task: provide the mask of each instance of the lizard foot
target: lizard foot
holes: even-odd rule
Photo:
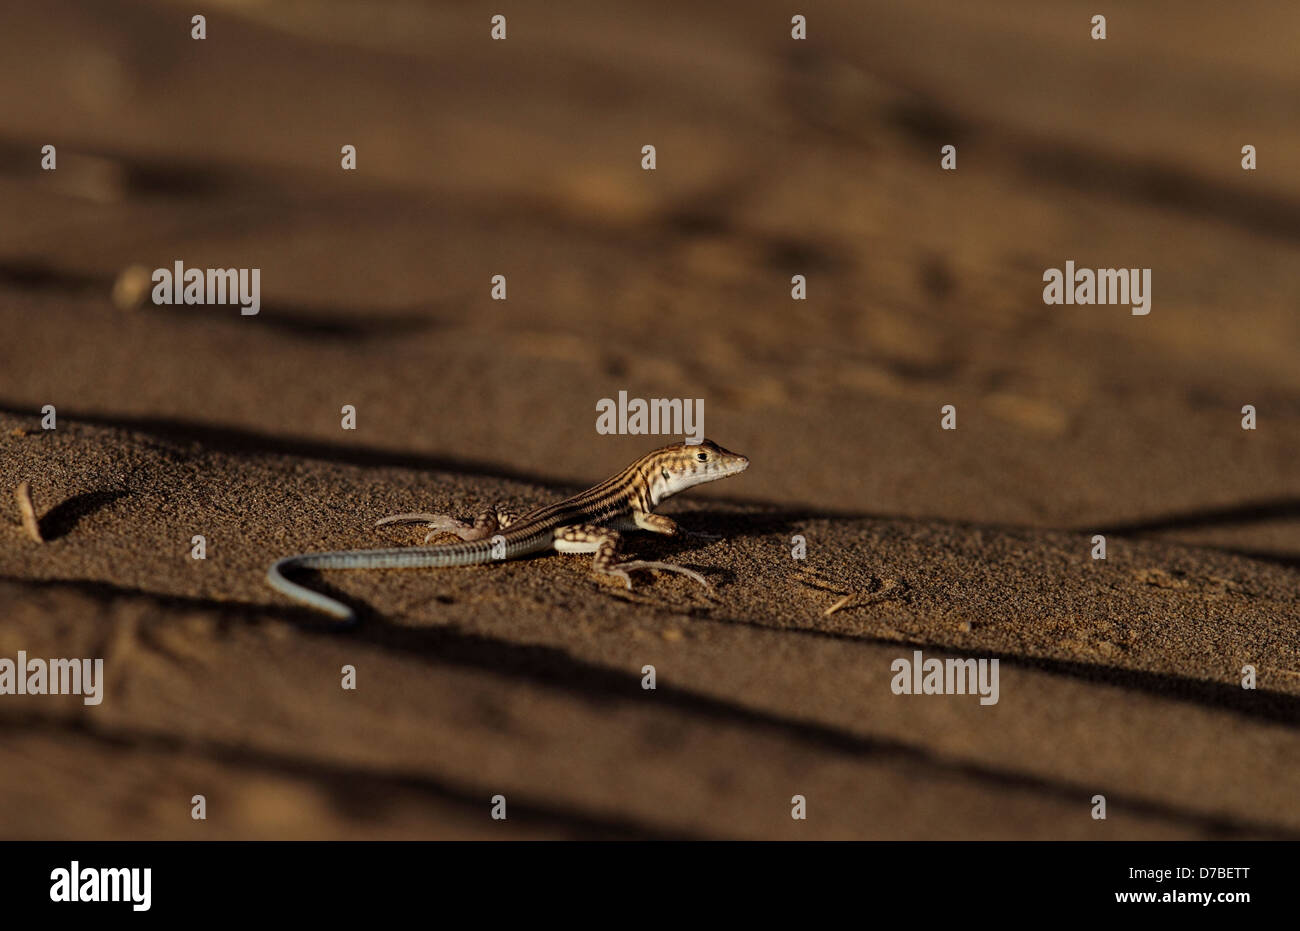
[[[627,589],[632,590],[632,582],[629,572],[635,570],[661,570],[684,575],[704,586],[706,590],[712,593],[712,587],[706,578],[693,570],[665,562],[653,561],[634,560],[617,564],[604,569],[603,573],[615,576],[622,579]]]

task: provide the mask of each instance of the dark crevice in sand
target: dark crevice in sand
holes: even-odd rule
[[[1288,568],[1300,570],[1300,554],[1238,548],[1215,548],[1222,552],[1229,553],[1244,558],[1267,562]]]
[[[1277,191],[1257,192],[1182,169],[1168,162],[1145,162],[1115,156],[1099,149],[1016,136],[993,142],[1001,151],[1022,153],[1015,172],[1022,178],[1036,178],[1092,196],[1099,195],[1109,200],[1125,200],[1174,210],[1214,223],[1230,223],[1253,234],[1263,234],[1290,240],[1300,239],[1300,204],[1282,198]]]
[[[307,305],[265,301],[255,317],[256,325],[282,331],[298,339],[354,342],[369,342],[408,336],[431,330],[437,325],[433,305],[421,304],[402,311],[354,309],[348,311],[327,309]],[[0,285],[27,292],[42,292],[69,295],[98,294],[108,298],[114,283],[111,277],[51,266],[38,260],[11,260],[0,260]],[[192,319],[192,307],[185,305],[157,305],[146,302],[140,312],[164,315],[180,320]],[[232,326],[247,326],[249,322],[238,313],[203,315],[202,320]]]
[[[59,174],[84,175],[84,165],[91,161],[99,170],[99,187],[115,201],[158,202],[183,205],[187,201],[210,201],[224,206],[253,203],[262,212],[300,202],[316,202],[325,197],[338,202],[338,191],[299,171],[291,173],[252,161],[233,163],[177,157],[169,158],[142,155],[120,147],[106,146],[80,139],[64,138],[58,148]],[[0,135],[0,173],[47,183],[31,154],[46,140]],[[379,195],[383,189],[373,188],[365,192],[372,197]]]
[[[1001,665],[1043,672],[1076,680],[1140,692],[1165,700],[1182,702],[1210,710],[1228,712],[1250,719],[1300,727],[1300,697],[1262,689],[1244,690],[1238,682],[1217,682],[1163,673],[1039,656],[1009,654],[961,645],[927,641],[900,641],[896,639],[856,636],[831,632],[801,631],[807,633],[910,650],[914,649],[974,659],[998,659]]]
[[[103,276],[65,268],[59,268],[39,259],[0,259],[0,285],[24,292],[41,292],[61,294],[80,294],[95,292],[107,296],[112,285],[111,279]]]
[[[263,304],[257,318],[259,324],[285,331],[300,339],[341,340],[349,342],[369,342],[408,336],[434,329],[436,322],[431,305],[421,305],[402,312],[390,312],[364,311],[358,314],[327,313],[300,305],[290,305],[268,302]],[[164,310],[182,315],[188,309],[182,307],[152,306],[151,311]],[[238,317],[230,316],[228,322],[239,323]]]
[[[63,589],[75,591],[106,606],[119,599],[147,599],[163,609],[212,611],[221,615],[222,627],[226,628],[234,621],[247,621],[251,615],[273,616],[294,623],[304,621],[309,623],[299,625],[306,629],[317,627],[338,631],[356,630],[333,623],[321,613],[305,608],[272,606],[252,602],[160,593],[99,581],[75,579],[37,579],[0,575],[0,584],[6,583],[31,589]]]
[[[111,164],[117,173],[113,182],[123,195],[138,198],[150,197],[168,200],[228,197],[238,189],[251,189],[249,177],[254,174],[247,165],[234,168],[172,160],[152,159],[94,146],[77,146],[61,140],[58,153],[61,169],[75,171],[76,159],[92,158],[103,164]],[[22,177],[37,175],[30,153],[34,148],[31,140],[0,136],[0,171]],[[276,190],[272,184],[264,183],[249,192],[261,197],[267,196]]]
[[[387,467],[429,472],[442,471],[487,477],[526,484],[555,486],[560,483],[540,474],[505,468],[493,463],[383,449],[378,447],[344,445],[315,440],[270,435],[235,427],[227,427],[169,418],[94,414],[60,409],[60,418],[66,421],[77,421],[148,435],[159,440],[183,444],[199,443],[213,451],[226,453],[297,457],[363,467]],[[0,412],[23,418],[40,418],[39,411],[0,398]],[[578,485],[559,486],[577,489]]]
[[[1080,533],[1097,533],[1138,538],[1148,534],[1157,535],[1163,532],[1221,527],[1229,527],[1300,519],[1300,498],[1277,498],[1225,506],[1195,509],[1149,518],[1079,530]],[[1291,569],[1300,569],[1300,553],[1207,544],[1198,544],[1195,548],[1234,555],[1242,558],[1270,563]]]
[[[1291,497],[1242,502],[1238,504],[1195,509],[1148,518],[1111,524],[1088,532],[1108,534],[1130,534],[1153,533],[1164,531],[1257,523],[1300,518],[1300,498]]]
[[[887,758],[892,763],[922,770],[929,776],[967,779],[996,790],[1020,790],[1073,804],[1098,792],[1107,795],[1109,810],[1160,819],[1198,829],[1213,837],[1259,837],[1300,840],[1300,830],[1192,810],[1185,807],[1131,796],[1099,785],[1084,785],[972,762],[945,759],[924,747],[891,738],[866,737],[834,726],[754,709],[699,692],[660,684],[656,692],[656,703],[693,717],[773,733],[785,739],[853,757]],[[556,647],[512,643],[451,628],[394,627],[378,623],[364,611],[359,626],[325,628],[333,634],[342,633],[404,657],[417,657],[431,664],[475,670],[491,676],[519,679],[572,694],[579,699],[599,704],[631,702],[639,696],[639,679],[624,672],[581,660]],[[223,615],[223,624],[255,615],[297,619],[309,614],[315,620],[310,632],[322,631],[321,619],[311,612],[247,603],[158,594],[105,583],[74,580],[30,580],[0,576],[0,581],[34,588],[70,588],[105,603],[121,598],[152,600],[163,607],[213,611]],[[1300,715],[1300,699],[1273,695],[1289,707],[1290,721]],[[1151,675],[1114,670],[1117,675]],[[1060,663],[1061,670],[1083,664]],[[964,647],[961,655],[979,656]],[[898,646],[897,641],[876,641]]]
[[[201,758],[221,767],[232,767],[294,778],[311,784],[327,792],[336,808],[359,812],[371,812],[397,791],[409,791],[464,809],[467,816],[486,816],[494,788],[459,785],[424,773],[373,770],[325,760],[291,756],[237,744],[181,736],[135,728],[103,728],[91,724],[84,718],[62,718],[40,715],[0,716],[0,731],[59,733],[109,748],[169,754],[189,760]],[[628,840],[703,839],[701,835],[649,826],[630,819],[594,815],[580,810],[522,797],[512,791],[508,798],[510,822],[578,839]]]

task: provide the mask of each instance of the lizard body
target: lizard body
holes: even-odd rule
[[[483,511],[471,525],[446,515],[402,514],[381,519],[376,526],[398,523],[424,523],[432,528],[425,541],[438,532],[451,532],[461,537],[461,542],[432,546],[311,553],[283,558],[270,566],[266,581],[279,592],[347,622],[355,621],[354,612],[341,602],[287,579],[283,572],[294,569],[372,569],[464,566],[516,558],[551,549],[561,553],[592,553],[594,572],[618,577],[631,589],[630,570],[657,569],[681,573],[708,587],[707,581],[694,571],[666,563],[637,560],[618,562],[623,530],[643,530],[672,536],[680,531],[674,520],[651,512],[663,500],[690,487],[734,475],[748,468],[749,460],[706,439],[697,444],[679,443],[651,452],[592,488],[556,503],[539,507],[517,518],[500,508]]]

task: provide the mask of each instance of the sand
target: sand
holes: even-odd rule
[[[1112,15],[1106,43],[1086,39],[1091,7],[1008,2],[996,13],[938,1],[810,11],[810,40],[792,43],[781,4],[550,4],[512,14],[506,43],[491,43],[477,9],[393,5],[382,17],[354,4],[210,5],[207,40],[190,40],[188,7],[61,1],[0,13],[0,534],[0,656],[104,657],[105,699],[0,695],[0,833],[9,838],[1300,838],[1300,321],[1300,126],[1293,118],[1295,12],[1265,2]],[[674,499],[662,510],[713,539],[630,538],[635,556],[681,562],[711,578],[712,598],[681,576],[643,575],[632,593],[590,575],[586,557],[558,556],[460,570],[321,574],[310,582],[358,607],[363,623],[343,632],[263,584],[270,561],[303,550],[418,544],[420,529],[372,527],[386,513],[540,505],[600,480],[662,440],[595,433],[596,402],[623,389],[634,396],[705,398],[707,435],[753,460],[746,474]],[[193,266],[261,268],[262,308],[134,306],[111,295],[126,270]],[[1152,268],[1152,310],[1043,304],[1042,272],[1065,264]],[[891,663],[923,655],[999,659],[1000,699],[894,694]],[[13,488],[28,482],[43,544],[23,530]],[[939,146],[958,145],[958,171],[939,171]],[[358,171],[339,170],[341,145],[357,146]],[[1245,143],[1260,149],[1258,172],[1239,167]],[[57,145],[58,170],[39,170],[43,144]],[[793,274],[808,277],[808,300],[790,300]],[[508,276],[508,300],[490,300],[494,274]],[[658,169],[639,168],[646,143],[658,146]],[[957,430],[939,429],[944,404],[956,405]],[[1243,404],[1258,409],[1258,430],[1241,429]],[[494,795],[506,796],[508,820],[489,817]],[[790,818],[792,796],[806,797],[808,819]],[[42,430],[42,406],[55,405],[58,429]]]

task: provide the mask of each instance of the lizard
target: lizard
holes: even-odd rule
[[[267,570],[267,583],[279,592],[350,624],[356,621],[355,612],[341,602],[285,578],[284,572],[295,569],[366,569],[464,566],[518,558],[547,550],[572,554],[593,554],[592,572],[620,579],[630,591],[632,570],[662,570],[684,575],[709,588],[708,580],[693,570],[663,562],[638,560],[620,561],[623,530],[640,530],[672,536],[683,532],[673,519],[651,512],[664,500],[691,487],[738,474],[749,467],[749,460],[706,439],[669,445],[644,455],[603,482],[559,502],[537,508],[518,516],[500,507],[486,509],[470,524],[445,514],[407,513],[381,518],[375,526],[423,522],[429,529],[424,546],[386,549],[368,549],[302,554],[279,559]],[[447,531],[460,537],[460,542],[429,546],[430,538]]]

